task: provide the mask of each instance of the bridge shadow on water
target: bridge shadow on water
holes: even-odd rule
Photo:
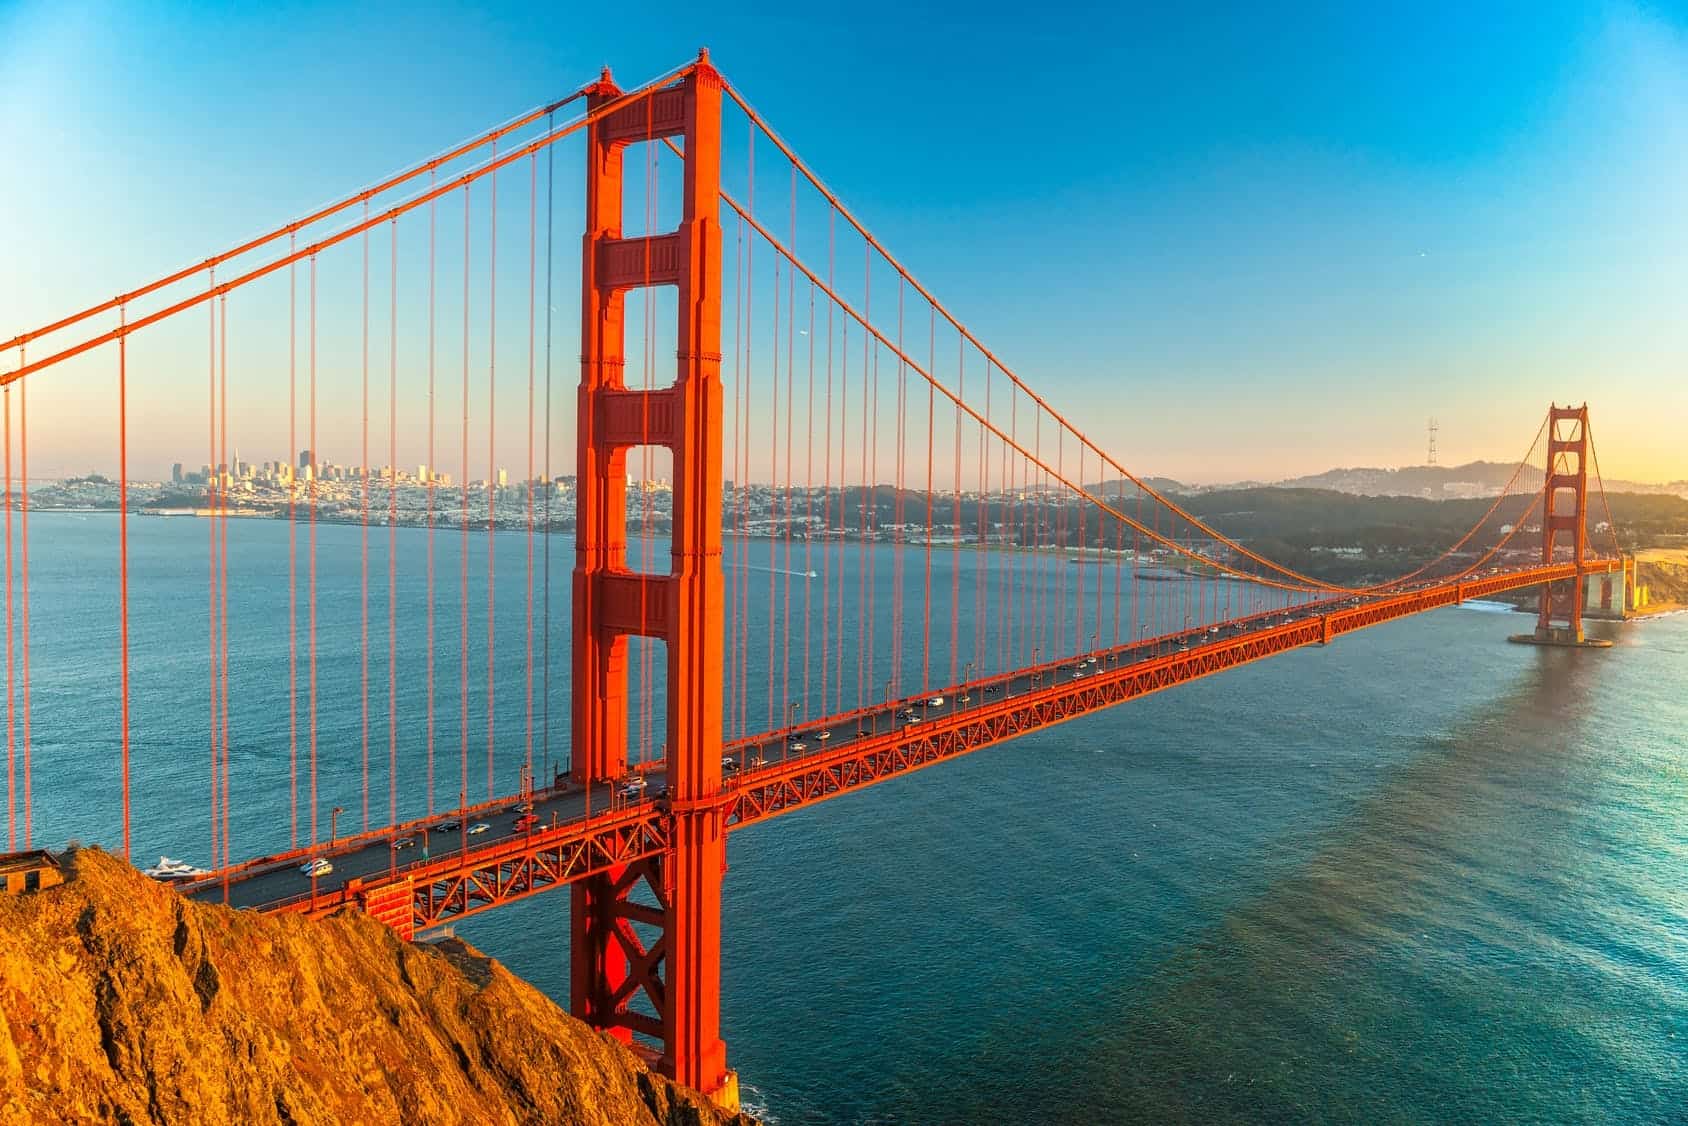
[[[1179,948],[1147,977],[1100,998],[1074,1023],[1071,1053],[1050,1060],[1043,1120],[1196,1122],[1679,1121],[1688,1082],[1680,1054],[1688,1026],[1649,983],[1650,973],[1683,978],[1642,899],[1616,883],[1626,840],[1608,818],[1628,781],[1608,769],[1601,733],[1590,719],[1595,693],[1612,680],[1587,668],[1587,654],[1538,649],[1517,688],[1426,745],[1322,836],[1306,861]]]

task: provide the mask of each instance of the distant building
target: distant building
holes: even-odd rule
[[[498,468],[496,475],[496,487],[501,490],[508,488],[508,474],[506,469]]]
[[[171,481],[175,484],[179,484],[183,483],[183,463],[177,462],[172,465]]]

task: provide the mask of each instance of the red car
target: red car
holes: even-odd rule
[[[538,815],[531,813],[527,813],[517,818],[514,823],[514,828],[518,831],[523,831],[528,830],[537,826],[539,822]]]

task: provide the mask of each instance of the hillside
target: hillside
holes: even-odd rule
[[[59,888],[0,899],[0,923],[8,940],[0,950],[0,1123],[118,1122],[136,1124],[562,1124],[566,1126],[754,1126],[746,1116],[729,1116],[649,1071],[628,1050],[585,1027],[532,987],[465,944],[409,945],[369,918],[349,913],[315,923],[296,916],[262,916],[188,902],[105,853],[85,849],[72,857],[73,879]]]
[[[1260,488],[1291,490],[1314,490],[1369,497],[1408,497],[1434,499],[1491,498],[1501,492],[1516,471],[1514,464],[1479,461],[1457,466],[1426,465],[1395,468],[1364,467],[1334,468],[1320,473],[1268,483],[1249,481],[1209,485],[1190,485],[1165,477],[1147,478],[1149,485],[1166,496],[1254,490]],[[1673,496],[1688,499],[1688,479],[1658,484],[1613,479],[1606,482],[1606,492],[1658,496]],[[1134,500],[1136,488],[1114,478],[1089,484],[1091,491],[1110,496],[1119,495]],[[1533,467],[1530,487],[1539,487],[1541,471]]]
[[[1458,466],[1424,465],[1389,469],[1365,467],[1331,469],[1319,474],[1276,482],[1274,487],[1323,489],[1364,496],[1415,496],[1435,499],[1465,497],[1491,497],[1499,493],[1513,476],[1515,464],[1478,461]],[[1612,479],[1606,482],[1607,492],[1688,497],[1688,481],[1650,484]],[[1533,479],[1538,485],[1541,477],[1538,471]]]

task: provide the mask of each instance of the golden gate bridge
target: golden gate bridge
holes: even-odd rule
[[[193,363],[204,377],[206,710],[197,727],[205,750],[205,817],[212,871],[180,885],[185,895],[246,908],[318,915],[354,907],[406,937],[552,889],[569,888],[572,1010],[644,1051],[674,1079],[733,1103],[737,1087],[720,1034],[721,889],[730,832],[1147,694],[1405,616],[1529,587],[1543,590],[1533,642],[1582,645],[1585,603],[1626,598],[1633,576],[1614,534],[1590,547],[1591,497],[1603,502],[1587,407],[1551,407],[1510,481],[1475,525],[1429,562],[1391,580],[1344,587],[1278,564],[1134,475],[987,346],[906,269],[703,54],[631,90],[600,79],[296,221],[6,342],[5,405],[8,845],[33,844],[28,388],[42,379],[102,380],[80,394],[116,395],[119,759],[123,851],[132,848],[131,678],[129,531],[131,369],[148,334],[184,341],[161,367]],[[243,489],[230,449],[285,429],[288,450],[285,656],[270,671],[288,682],[287,837],[273,808],[237,810],[230,745],[243,734],[229,667],[249,661],[229,620],[229,525]],[[553,258],[558,154],[584,179],[571,585],[568,770],[536,778],[535,746],[549,740],[550,628],[565,607],[550,591]],[[325,485],[310,462],[329,431],[357,437],[358,618],[319,614],[317,557]],[[360,723],[353,745],[319,735],[319,633],[358,631]],[[425,681],[420,708],[400,708],[399,569],[426,568],[426,641],[404,674]],[[425,564],[398,548],[400,444],[425,459]],[[361,808],[346,835],[324,811],[318,772],[351,756],[361,775]],[[515,520],[500,525],[495,496],[501,421],[527,459]],[[497,726],[498,652],[519,654],[522,726]],[[521,631],[497,630],[495,583],[517,583],[526,609]],[[526,535],[525,570],[514,578],[493,567],[496,535]],[[670,511],[659,513],[646,482],[672,477]],[[401,741],[422,740],[426,763],[400,765]],[[471,666],[470,636],[484,626],[485,665]],[[462,482],[453,489],[435,469],[454,454]]]

